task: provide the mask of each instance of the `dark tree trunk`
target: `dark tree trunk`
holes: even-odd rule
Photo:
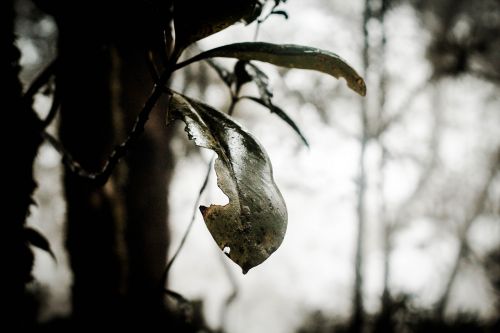
[[[122,254],[118,252],[122,219],[123,214],[117,213],[124,207],[113,178],[104,186],[92,183],[66,171],[64,178],[64,185],[67,204],[67,244],[73,276],[72,301],[74,318],[80,323],[107,323],[119,313],[123,283],[123,275]],[[59,45],[59,56],[61,60],[61,67],[57,77],[57,87],[61,100],[60,136],[63,144],[73,156],[84,168],[95,171],[100,169],[105,162],[115,140],[110,82],[111,62],[109,51],[102,49],[101,31],[90,28],[85,15],[77,14],[73,17],[66,13],[67,17],[60,18],[58,22],[60,34]]]
[[[163,269],[166,263],[167,238],[167,188],[171,170],[171,155],[168,148],[169,137],[163,116],[154,111],[141,138],[104,186],[97,185],[66,172],[65,179],[68,224],[67,243],[74,277],[73,290],[73,311],[77,325],[98,324],[115,327],[166,325],[168,320],[163,303],[163,289],[160,283]],[[53,9],[60,31],[60,58],[62,62],[57,84],[62,99],[60,133],[62,142],[75,159],[88,170],[97,171],[103,166],[113,146],[126,137],[152,88],[153,82],[146,65],[146,50],[151,47],[156,32],[155,21],[157,13],[152,13],[150,9],[110,1],[101,6],[93,2],[78,10],[62,6]],[[169,13],[164,12],[164,21],[168,23]]]
[[[9,328],[11,323],[26,328],[32,324],[34,319],[34,304],[25,289],[26,284],[32,280],[31,272],[33,261],[33,255],[25,239],[24,225],[32,202],[31,198],[36,185],[33,175],[33,163],[42,139],[40,135],[41,123],[31,107],[31,100],[23,101],[22,85],[18,77],[20,69],[19,64],[20,53],[14,43],[14,1],[1,1],[0,14],[0,41],[4,56],[1,66],[2,88],[2,101],[4,133],[12,133],[10,137],[4,139],[7,160],[3,164],[5,169],[3,175],[7,186],[4,190],[6,204],[4,208],[2,225],[1,258],[3,268],[1,283],[1,303],[5,317],[1,324]]]
[[[365,98],[361,100],[361,110],[360,114],[361,130],[360,146],[359,167],[357,195],[357,231],[354,266],[354,279],[353,302],[353,307],[350,328],[351,333],[358,333],[363,330],[364,322],[363,288],[364,244],[366,217],[365,211],[366,207],[365,203],[366,181],[365,159],[366,149],[369,140],[368,133],[368,103]],[[365,0],[365,6],[363,14],[363,69],[365,80],[367,80],[369,64],[368,22],[371,16],[370,4],[370,0]]]
[[[166,263],[168,240],[167,220],[168,210],[167,200],[168,186],[173,168],[172,157],[169,146],[170,135],[172,131],[166,128],[164,111],[159,104],[153,112],[143,135],[135,148],[127,156],[128,177],[126,187],[126,196],[127,218],[126,236],[128,253],[128,298],[130,309],[140,320],[151,325],[156,322],[165,320],[165,314],[163,310],[163,288],[161,284],[162,276]],[[152,78],[146,65],[146,53],[140,49],[127,46],[119,47],[121,93],[120,91],[120,106],[125,116],[126,127],[130,128],[153,86]]]

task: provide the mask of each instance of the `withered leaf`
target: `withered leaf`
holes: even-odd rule
[[[169,106],[169,120],[179,119],[185,122],[188,135],[198,146],[210,149],[216,152],[218,156],[215,165],[218,186],[229,197],[229,203],[225,205],[212,205],[200,208],[207,227],[220,249],[224,251],[230,259],[240,266],[245,273],[268,258],[281,244],[285,234],[287,225],[287,209],[281,193],[274,182],[271,164],[266,152],[253,136],[244,130],[228,116],[207,105],[172,91]]]

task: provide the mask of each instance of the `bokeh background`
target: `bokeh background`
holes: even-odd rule
[[[220,252],[199,215],[170,273],[169,287],[193,303],[179,305],[189,315],[199,310],[210,328],[231,332],[320,332],[341,331],[361,312],[368,330],[388,331],[387,324],[398,332],[439,331],[493,331],[498,328],[500,285],[500,62],[500,3],[494,0],[382,1],[290,0],[280,6],[290,17],[275,15],[259,26],[258,41],[303,44],[336,52],[366,78],[368,95],[363,99],[347,89],[345,82],[322,74],[257,64],[269,77],[274,96],[272,101],[286,111],[308,138],[309,149],[284,122],[264,108],[247,100],[238,103],[234,118],[257,137],[265,147],[273,164],[275,179],[285,199],[289,213],[288,231],[281,247],[268,260],[245,275]],[[35,282],[32,286],[44,301],[40,311],[41,322],[70,314],[70,288],[72,280],[64,247],[65,203],[62,195],[60,155],[48,145],[43,145],[38,156],[36,172],[39,186],[29,222],[49,237],[58,259],[56,264],[46,253],[36,251]],[[171,142],[175,164],[169,195],[170,255],[174,252],[186,230],[212,153],[194,147],[178,124]],[[52,18],[39,12],[28,0],[18,1],[18,46],[22,52],[23,80],[27,83],[55,56],[57,30]],[[212,68],[201,62],[177,73],[170,85],[223,111],[229,107],[230,95]],[[255,40],[256,23],[247,26],[239,24],[201,41],[197,47],[203,50],[232,42]],[[201,200],[204,205],[228,201],[217,187],[214,174]],[[44,111],[50,103],[51,96],[37,95],[35,107]],[[256,86],[245,85],[244,94],[258,94]],[[231,69],[235,61],[219,59],[217,63]]]

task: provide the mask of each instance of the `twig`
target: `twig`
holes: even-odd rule
[[[376,138],[388,130],[391,126],[402,118],[403,118],[406,113],[410,108],[413,103],[417,97],[427,89],[428,85],[432,80],[432,78],[429,78],[423,82],[423,83],[416,87],[413,91],[409,93],[406,99],[401,104],[397,109],[397,110],[393,115],[382,121],[379,127],[377,128],[375,133],[373,133],[372,137]]]
[[[436,305],[436,314],[439,318],[443,318],[455,280],[459,272],[462,261],[468,250],[467,235],[474,221],[480,216],[484,209],[485,204],[487,200],[489,191],[496,177],[500,170],[500,148],[498,148],[491,162],[486,179],[474,203],[471,213],[466,217],[461,231],[458,237],[460,242],[460,245],[457,257],[453,266],[441,297],[440,298]]]
[[[224,332],[224,328],[226,325],[228,311],[230,307],[236,299],[239,293],[239,287],[236,279],[228,264],[228,263],[222,255],[218,255],[221,260],[224,270],[232,288],[231,292],[226,298],[224,303],[223,303],[220,315],[220,323],[221,331]]]
[[[183,247],[188,236],[191,230],[197,215],[201,199],[204,192],[208,183],[210,177],[212,166],[215,160],[215,156],[213,156],[208,164],[208,166],[204,180],[200,189],[193,209],[193,213],[189,224],[186,230],[176,251],[173,256],[167,264],[165,268],[160,281],[162,290],[164,288],[168,275],[170,269]],[[235,106],[239,99],[240,86],[237,86],[233,92],[231,89],[231,103],[228,109],[228,114],[231,115],[233,114]]]
[[[42,128],[45,129],[50,125],[56,116],[61,103],[61,100],[59,90],[56,85],[53,95],[53,99],[52,102],[51,107],[46,117],[42,122]]]
[[[189,224],[185,232],[177,249],[172,257],[168,263],[162,275],[161,282],[162,289],[165,286],[167,277],[168,277],[168,273],[171,267],[178,256],[184,245],[191,230],[197,215],[199,208],[201,198],[208,184],[210,176],[213,163],[215,158],[213,156],[209,162],[204,180],[198,194],[197,198],[195,202],[191,219]]]
[[[167,68],[162,74],[156,82],[150,95],[146,101],[135,122],[127,138],[120,145],[116,146],[109,156],[105,164],[101,170],[97,172],[90,172],[83,168],[79,163],[75,161],[58,140],[47,133],[42,133],[43,137],[47,139],[49,143],[53,145],[55,149],[63,155],[63,160],[70,169],[79,176],[101,185],[105,184],[111,175],[115,167],[121,159],[139,139],[141,135],[144,131],[144,127],[154,106],[164,91],[164,87],[170,76],[171,71]],[[175,62],[174,57],[170,61]],[[168,67],[173,68],[173,65]]]
[[[46,67],[44,69],[35,79],[31,84],[27,90],[23,97],[24,102],[31,103],[31,100],[41,87],[43,87],[55,73],[58,66],[59,66],[60,61],[58,57]]]

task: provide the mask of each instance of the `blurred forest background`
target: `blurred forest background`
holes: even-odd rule
[[[500,0],[459,1],[455,0],[355,0],[290,0],[280,6],[289,16],[273,15],[260,26],[257,37],[260,41],[303,44],[333,51],[349,62],[367,80],[367,95],[364,99],[347,90],[344,82],[316,73],[261,65],[273,86],[273,102],[288,112],[310,143],[307,149],[293,131],[266,109],[248,100],[237,104],[234,117],[259,139],[271,158],[277,183],[289,209],[289,228],[281,248],[268,260],[245,276],[221,254],[199,216],[169,275],[169,289],[185,297],[167,300],[176,313],[199,331],[250,332],[500,332],[500,32]],[[79,181],[62,177],[61,156],[45,142],[37,155],[35,174],[39,184],[28,223],[48,237],[58,262],[36,249],[34,279],[29,288],[38,298],[38,320],[48,323],[66,318],[76,306],[90,309],[111,307],[104,295],[121,292],[116,273],[98,247],[113,238],[113,251],[119,252],[124,247],[145,249],[128,263],[131,272],[153,270],[130,277],[132,284],[161,275],[167,255],[162,246],[169,243],[169,257],[176,250],[186,230],[211,154],[200,150],[184,137],[183,126],[165,128],[159,111],[150,120],[144,137],[129,158],[126,171],[119,169],[102,191],[117,191],[121,173],[130,175],[126,190],[120,194],[131,208],[117,212],[137,221],[154,221],[152,226],[124,231],[141,239],[123,244],[98,222],[108,217],[89,214],[74,216],[70,207],[90,205],[78,193],[63,199],[64,184]],[[61,135],[69,149],[84,160],[96,152],[95,145],[107,142],[97,153],[105,156],[116,139],[98,135],[116,119],[100,119],[96,101],[107,98],[138,111],[150,87],[149,72],[124,46],[109,57],[121,57],[120,68],[109,68],[107,63],[100,64],[124,84],[102,97],[96,84],[108,84],[97,71],[79,63],[71,68],[76,78],[68,92],[83,116],[75,117],[62,109],[58,121],[73,123]],[[59,36],[55,20],[28,0],[16,0],[16,42],[21,52],[21,79],[26,87],[56,55],[58,46],[63,53],[64,38],[87,44],[86,35]],[[225,111],[231,98],[215,71],[205,63],[197,63],[175,74],[170,85]],[[203,50],[229,43],[255,39],[256,23],[246,26],[241,23],[199,42],[196,47]],[[205,205],[226,200],[212,176],[201,202]],[[42,115],[57,95],[43,91],[35,96],[35,109]],[[165,184],[163,192],[145,195],[135,183]],[[124,112],[122,132],[114,135],[120,139],[135,116]],[[152,244],[147,233],[164,235],[162,243]],[[231,69],[235,61],[216,59],[219,64]],[[258,88],[246,84],[243,94],[255,94]],[[83,13],[88,28],[92,30],[92,13]],[[87,222],[66,224],[66,217]],[[91,274],[75,271],[72,267],[90,270]],[[98,288],[78,289],[86,283]],[[137,296],[149,293],[137,288]],[[199,51],[193,48],[186,53],[194,55]],[[91,200],[104,200],[96,193]],[[74,264],[69,264],[68,249]]]

